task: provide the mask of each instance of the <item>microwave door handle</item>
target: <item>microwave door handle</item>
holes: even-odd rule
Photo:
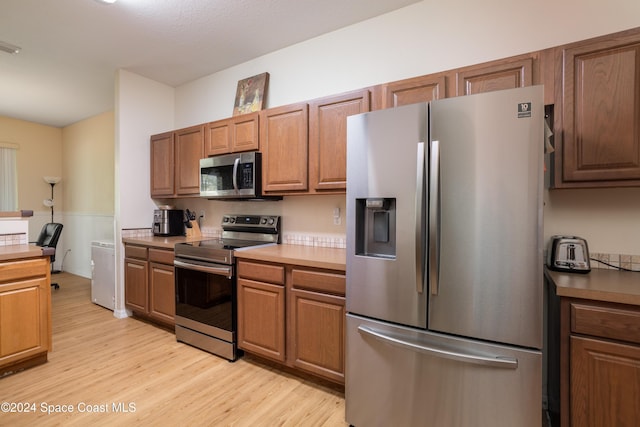
[[[240,157],[237,157],[234,161],[233,174],[233,178],[232,180],[234,189],[236,193],[238,192],[237,173],[240,161]]]

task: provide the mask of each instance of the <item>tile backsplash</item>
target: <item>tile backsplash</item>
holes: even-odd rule
[[[0,246],[6,246],[15,245],[28,244],[28,238],[26,233],[15,233],[11,234],[0,234]]]
[[[621,268],[631,270],[636,270],[640,271],[640,255],[614,254],[590,252],[591,261],[590,263],[592,269],[616,269]]]

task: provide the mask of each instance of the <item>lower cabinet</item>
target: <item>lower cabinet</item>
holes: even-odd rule
[[[563,358],[569,362],[560,366],[568,366],[569,370],[563,374],[561,379],[562,425],[581,426],[636,426],[640,417],[640,410],[637,404],[640,400],[640,307],[583,300],[563,300],[562,305],[565,336],[561,338],[564,344]]]
[[[0,376],[4,373],[45,362],[51,345],[50,279],[48,258],[37,258],[4,262],[0,264]]]
[[[238,260],[238,327],[239,347],[244,350],[344,385],[345,277],[344,272],[254,261]]]
[[[125,249],[125,307],[137,315],[165,326],[173,327],[175,323],[175,291],[173,259],[174,255],[173,250],[162,249],[126,244]]]

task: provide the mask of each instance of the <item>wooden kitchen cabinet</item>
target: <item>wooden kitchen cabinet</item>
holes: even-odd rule
[[[262,157],[263,192],[267,194],[284,194],[308,191],[308,103],[290,105],[268,109],[260,112],[260,141]]]
[[[280,362],[285,365],[344,385],[345,331],[345,276],[343,271],[337,271],[242,259],[238,261],[238,346],[245,351]]]
[[[199,188],[200,172],[199,165],[200,159],[204,157],[204,125],[198,125],[191,127],[179,130],[175,132],[175,139],[176,161],[175,165],[176,195],[180,196],[193,195],[199,195]]]
[[[237,263],[238,275],[237,284],[238,306],[238,348],[284,363],[286,357],[285,324],[285,287],[284,266],[240,260]]]
[[[238,152],[259,150],[259,113],[255,112],[230,118],[208,123],[205,130],[205,156],[211,156]]]
[[[175,285],[175,277],[173,261],[174,257],[173,251],[153,248],[149,248],[149,316],[153,319],[171,325],[175,325],[175,302],[176,298]]]
[[[198,125],[170,132],[151,136],[150,140],[151,154],[151,166],[150,189],[151,197],[167,198],[199,195],[199,178],[200,173],[199,164],[204,152],[204,125]]]
[[[554,186],[558,188],[632,186],[640,186],[640,128],[637,124],[640,120],[640,30],[636,29],[609,36],[601,37],[559,47],[556,54],[557,94],[555,115],[560,118],[556,122],[556,150],[554,154]]]
[[[172,250],[162,249],[126,244],[125,249],[125,307],[141,317],[172,328],[175,324],[175,279],[173,262],[174,254]]]
[[[636,306],[567,298],[561,298],[561,367],[565,366],[569,369],[561,374],[561,407],[562,425],[581,426],[636,426],[640,415],[640,410],[637,404],[640,400],[640,307]]]
[[[148,249],[145,247],[130,245],[125,245],[125,266],[124,270],[125,288],[125,307],[130,310],[144,314],[148,313],[148,254]]]
[[[344,384],[345,354],[345,275],[341,272],[295,267],[291,268],[291,278],[287,290],[288,294],[289,326],[288,334],[289,340],[289,358],[293,366],[339,383]]]
[[[46,362],[47,358],[47,352],[51,349],[50,274],[49,257],[15,260],[0,263],[0,376],[4,373],[18,370],[27,367]]]
[[[345,193],[346,189],[346,170],[347,116],[370,111],[370,90],[361,90],[315,100],[309,103],[309,182],[310,192],[326,193],[331,192]]]
[[[473,94],[530,86],[534,83],[533,75],[534,65],[534,56],[524,56],[495,61],[486,64],[482,64],[461,68],[455,72],[456,91],[455,96],[469,95]]]
[[[174,137],[173,131],[151,136],[150,141],[150,157],[151,161],[150,168],[151,173],[150,186],[150,191],[151,197],[170,197],[175,195],[175,182],[174,178],[175,160]]]
[[[446,78],[444,73],[439,73],[430,75],[421,76],[388,83],[382,85],[382,108],[391,108],[421,102],[428,102],[446,97]]]

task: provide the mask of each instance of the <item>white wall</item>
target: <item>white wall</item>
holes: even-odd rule
[[[115,119],[116,123],[115,162],[116,167],[115,178],[115,195],[116,231],[115,235],[116,269],[116,301],[114,314],[119,317],[125,316],[123,284],[123,248],[121,244],[122,236],[121,230],[131,228],[150,228],[155,205],[150,196],[150,156],[149,135],[174,129],[174,89],[170,87],[126,71],[118,70],[116,77],[116,98]]]
[[[597,0],[544,0],[529,3],[507,0],[488,0],[481,2],[452,0],[444,2],[424,1],[393,12],[275,52],[176,88],[176,127],[182,127],[231,116],[237,81],[265,71],[270,73],[267,108],[377,84],[435,72],[537,50],[640,26],[640,3],[636,0],[615,0],[604,2]],[[551,234],[576,234],[587,238],[592,252],[640,254],[640,230],[635,221],[640,212],[638,188],[612,190],[554,190],[546,195],[545,218],[545,241]],[[332,203],[315,198],[314,208],[322,211]]]

